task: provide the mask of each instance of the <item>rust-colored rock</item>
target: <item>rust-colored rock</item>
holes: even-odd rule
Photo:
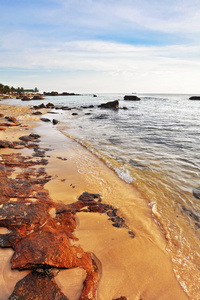
[[[92,253],[86,252],[79,246],[71,245],[70,240],[77,240],[73,233],[76,227],[75,215],[79,212],[89,212],[106,213],[115,227],[124,227],[128,229],[124,219],[118,215],[118,210],[112,206],[107,204],[103,204],[100,195],[96,194],[91,194],[86,192],[79,196],[77,201],[67,205],[60,203],[54,203],[50,198],[48,191],[44,188],[44,184],[52,178],[46,174],[44,167],[48,162],[45,158],[39,159],[32,156],[23,156],[19,153],[15,154],[2,154],[0,162],[0,226],[8,228],[10,233],[0,235],[0,247],[5,248],[11,247],[14,251],[11,261],[11,268],[21,270],[30,269],[31,273],[18,283],[9,299],[46,299],[50,300],[61,299],[67,299],[58,288],[53,279],[54,269],[65,269],[80,267],[86,271],[86,276],[80,298],[81,300],[96,299],[97,287],[99,279],[98,270],[96,259]],[[37,140],[39,136],[32,134],[31,135],[22,137],[20,142],[7,143],[1,140],[0,146],[12,148],[19,147],[27,147],[30,142]],[[15,176],[15,179],[11,176],[15,167],[21,168],[22,172]],[[33,147],[36,155],[42,150],[38,147]]]
[[[17,124],[19,124],[19,123],[15,117],[6,117],[6,119],[10,122]]]
[[[48,275],[48,274],[36,272],[32,272],[23,279],[19,281],[16,285],[14,290],[10,297],[7,299],[10,300],[18,299],[23,300],[55,300],[53,299],[60,300],[68,300],[68,299],[60,290],[56,284],[54,279],[53,276]]]

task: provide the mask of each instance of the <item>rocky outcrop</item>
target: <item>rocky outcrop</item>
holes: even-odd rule
[[[191,100],[200,100],[200,96],[192,96],[188,99]]]
[[[67,92],[59,93],[55,91],[51,91],[53,92],[44,92],[44,95],[47,96],[74,96],[79,95],[81,94],[69,93]]]
[[[124,101],[125,100],[137,101],[141,100],[138,96],[134,95],[125,95],[124,97]]]
[[[37,94],[39,95],[34,95],[32,99],[33,100],[43,100],[45,98],[41,96],[43,95],[41,95]]]
[[[113,101],[105,103],[99,105],[98,107],[103,108],[115,109],[119,108],[119,102],[120,101],[117,100]]]

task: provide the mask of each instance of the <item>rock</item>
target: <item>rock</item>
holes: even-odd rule
[[[20,100],[23,101],[30,101],[31,99],[27,96],[22,96],[24,97]]]
[[[19,138],[21,140],[27,142],[29,142],[40,138],[40,135],[35,134],[31,134],[28,136],[23,136]]]
[[[37,111],[33,113],[31,114],[33,115],[42,115],[42,112],[38,111]]]
[[[128,100],[137,101],[142,100],[140,98],[135,95],[125,95],[124,98],[124,100]]]
[[[44,92],[44,95],[49,96],[57,96],[60,94],[57,92],[53,91],[51,92]]]
[[[55,125],[59,123],[59,121],[55,119],[52,120],[53,125]]]
[[[72,113],[73,117],[74,116],[78,115],[78,113]]]
[[[61,300],[68,300],[68,298],[62,293],[60,289],[57,285],[53,277],[51,274],[39,273],[36,268],[36,271],[33,272],[28,275],[17,283],[13,292],[9,298],[7,299],[10,300],[18,299],[23,300],[54,300],[52,299]]]
[[[98,96],[94,94],[93,97],[97,97]]]
[[[200,187],[193,189],[193,196],[198,199],[200,199]]]
[[[119,106],[119,101],[117,100],[113,101],[105,103],[104,103],[98,106],[98,107],[103,108],[108,108],[117,109]]]
[[[45,106],[48,108],[54,108],[54,104],[53,103],[49,103]]]
[[[200,100],[200,96],[192,96],[188,99],[191,100]]]
[[[5,123],[0,123],[0,126],[6,127],[5,126],[11,127],[20,125],[18,124],[20,123],[16,124],[9,123],[3,122]]]
[[[6,117],[6,119],[10,122],[17,124],[19,124],[19,123],[15,117]]]
[[[5,115],[0,113],[0,118],[3,118],[4,116]]]
[[[46,122],[51,122],[51,120],[47,118],[40,118],[41,121]]]
[[[45,104],[43,103],[37,106],[33,106],[34,109],[39,109],[46,108]]]
[[[6,128],[4,127],[0,127],[0,131],[6,130]]]
[[[41,100],[45,98],[40,95],[34,95],[32,99],[33,100]]]

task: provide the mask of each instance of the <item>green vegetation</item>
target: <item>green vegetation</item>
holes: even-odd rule
[[[4,85],[0,83],[0,94],[23,94],[25,92],[33,92],[38,93],[39,91],[36,86],[35,89],[32,89],[26,90],[22,87],[13,88],[15,87],[11,86],[11,87],[7,85]]]

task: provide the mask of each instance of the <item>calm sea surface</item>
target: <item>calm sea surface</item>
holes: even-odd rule
[[[23,105],[34,105],[51,102],[57,105],[69,106],[73,110],[67,111],[54,111],[60,113],[51,117],[62,121],[62,129],[67,135],[76,140],[100,158],[125,181],[136,186],[148,200],[148,204],[152,209],[153,216],[166,236],[168,246],[167,250],[170,254],[172,259],[176,276],[183,287],[193,299],[200,299],[200,201],[194,197],[192,192],[194,188],[200,187],[200,101],[189,100],[190,95],[178,95],[138,94],[142,101],[123,101],[124,94],[97,94],[97,98],[92,95],[48,97],[41,101],[22,102],[18,100],[4,100],[4,103]],[[100,103],[119,99],[120,105],[118,110],[101,109],[97,107]],[[94,108],[82,108],[80,107],[94,105]],[[73,111],[79,115],[72,116]]]

